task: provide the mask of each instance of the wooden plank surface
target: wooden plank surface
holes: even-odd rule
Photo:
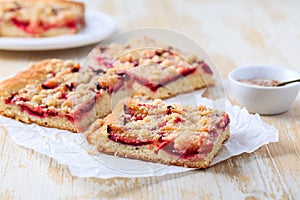
[[[262,119],[280,130],[280,141],[262,147],[253,153],[240,155],[218,164],[208,169],[157,177],[145,178],[118,178],[105,180],[89,178],[78,178],[71,176],[67,167],[59,164],[54,160],[28,149],[16,145],[4,130],[0,129],[0,199],[147,199],[300,199],[300,148],[298,144],[300,140],[300,95],[297,99],[290,110],[284,114],[273,116],[263,116]],[[296,70],[300,72],[300,1],[288,1],[240,1],[236,0],[228,1],[188,0],[163,0],[159,1],[147,0],[115,0],[91,1],[85,0],[87,9],[100,11],[111,15],[116,19],[118,26],[118,32],[141,27],[155,27],[168,28],[183,33],[204,47],[209,55],[215,63],[222,77],[226,78],[229,71],[235,67],[256,64],[264,64],[282,66]],[[26,67],[29,62],[54,57],[73,60],[83,62],[93,45],[85,47],[67,50],[36,52],[24,52],[0,51],[0,76],[8,76]]]

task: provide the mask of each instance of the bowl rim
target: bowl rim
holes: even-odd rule
[[[237,67],[230,71],[228,75],[228,77],[229,81],[241,86],[255,89],[270,90],[279,90],[294,87],[300,87],[300,82],[297,82],[293,83],[278,87],[270,86],[265,86],[253,85],[241,82],[233,78],[232,75],[238,71],[250,69],[265,68],[273,69],[277,69],[286,71],[294,73],[296,73],[299,77],[300,79],[300,74],[298,71],[292,70],[288,68],[277,66],[266,65],[262,65],[258,64],[259,65],[253,65],[243,66]]]

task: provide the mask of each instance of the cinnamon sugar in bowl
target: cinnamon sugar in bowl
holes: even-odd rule
[[[295,79],[299,78],[300,76],[299,72],[293,71],[287,68],[268,66],[259,65],[255,66],[241,67],[235,69],[230,72],[228,76],[230,83],[230,87],[232,95],[239,104],[247,108],[249,112],[262,114],[265,115],[269,115],[282,113],[288,110],[294,101],[299,91],[300,83],[292,83],[284,86],[276,87],[277,83]]]

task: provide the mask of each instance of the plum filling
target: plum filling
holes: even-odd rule
[[[21,110],[27,112],[29,114],[37,117],[44,118],[48,116],[58,116],[58,113],[54,111],[48,110],[44,110],[43,111],[44,107],[40,106],[33,108],[27,107],[29,106],[21,105]]]
[[[62,93],[61,98],[62,99],[63,99],[67,100],[68,98],[68,97],[67,93]]]
[[[66,26],[67,27],[71,29],[76,29],[77,23],[74,21],[67,21]]]
[[[49,110],[44,110],[45,107],[40,106],[32,108],[29,107],[25,105],[20,105],[22,113],[23,112],[25,112],[29,114],[30,115],[41,118],[50,117],[58,117],[56,116],[64,117],[68,120],[72,122],[73,124],[74,120],[73,116],[67,114],[62,114],[62,115],[55,111]]]
[[[114,141],[117,142],[128,145],[137,146],[148,145],[153,143],[153,141],[149,140],[151,141],[143,141],[135,139],[131,139],[123,137],[120,135],[112,133],[108,133],[108,137],[109,139]]]
[[[139,82],[140,84],[145,86],[146,87],[147,87],[153,92],[157,91],[160,87],[162,87],[167,84],[174,81],[178,80],[178,79],[193,73],[197,70],[196,66],[195,68],[186,68],[181,71],[180,74],[177,75],[172,77],[168,77],[160,80],[160,82],[156,83],[150,81],[152,80],[148,80],[145,78],[141,77],[134,74],[131,75],[135,81]]]
[[[74,112],[74,116],[75,120],[79,120],[88,112],[94,108],[96,101],[96,96],[95,98],[91,100],[84,105],[82,106]]]
[[[108,139],[112,140],[112,141],[127,145],[136,146],[142,146],[147,145],[156,144],[156,148],[155,152],[157,153],[161,150],[173,156],[174,156],[185,159],[191,159],[199,154],[207,154],[211,152],[213,148],[213,144],[212,142],[204,145],[204,143],[199,149],[189,148],[188,148],[184,151],[179,151],[174,148],[174,142],[172,141],[159,139],[156,143],[153,139],[145,139],[143,140],[135,138],[125,136],[121,133],[122,131],[112,125],[108,125],[107,128],[107,134]]]
[[[12,18],[12,22],[17,28],[21,29],[25,32],[32,33],[28,28],[30,23],[27,21],[23,21],[19,20],[16,18]]]
[[[43,107],[29,108],[28,106],[22,105],[21,106],[21,110],[22,112],[26,112],[31,115],[34,116],[42,118],[46,117],[46,113],[47,112],[43,111]]]
[[[225,115],[224,118],[223,118],[216,123],[216,127],[219,129],[222,129],[220,130],[224,131],[230,122],[230,119],[228,115]]]
[[[43,27],[44,30],[46,31],[53,28],[63,28],[76,29],[78,25],[84,25],[84,21],[83,19],[79,19],[77,20],[69,20],[64,23],[59,25],[51,24]]]
[[[83,25],[84,23],[83,19],[78,19],[80,20],[67,20],[65,23],[61,24],[46,24],[40,23],[41,28],[45,31],[47,31],[53,28],[63,28],[76,29],[78,25]]]
[[[13,95],[5,99],[4,102],[5,104],[9,104],[12,103],[13,100],[15,96],[15,94],[13,94]]]
[[[207,154],[211,152],[213,148],[213,144],[212,142],[206,145],[202,145],[199,149],[189,148],[188,148],[184,151],[179,151],[174,148],[174,142],[168,141],[160,144],[163,144],[161,148],[160,146],[160,149],[169,154],[173,156],[175,156],[184,159],[191,159],[199,154]]]
[[[12,18],[11,20],[14,25],[18,28],[22,30],[27,33],[32,34],[37,34],[41,32],[41,30],[46,31],[47,31],[53,28],[63,28],[76,29],[77,27],[77,25],[83,25],[84,23],[83,19],[75,20],[69,20],[62,24],[44,24],[43,22],[39,22],[35,27],[30,26],[30,22],[28,21],[23,21],[16,18]]]
[[[24,112],[25,112],[32,116],[41,118],[50,117],[58,117],[56,116],[64,117],[73,123],[74,122],[74,118],[72,115],[68,114],[59,114],[58,112],[51,110],[45,108],[47,107],[44,106],[30,107],[24,104],[20,104],[21,111]],[[10,104],[15,103],[18,101],[26,102],[28,99],[21,97],[15,98],[16,95],[14,93],[13,95],[4,100],[5,104]],[[67,97],[67,95],[66,94],[62,94],[62,98],[66,99]],[[92,108],[86,108],[82,110],[87,110]]]
[[[183,121],[181,118],[177,117],[176,118],[174,121],[174,123],[179,123]]]
[[[48,83],[44,83],[40,85],[42,86],[41,87],[44,89],[54,89],[58,87],[58,84],[54,84],[50,83],[52,84]]]
[[[197,150],[196,152],[188,151],[188,150],[184,152],[180,152],[174,149],[174,144],[175,143],[171,142],[169,143],[162,148],[160,149],[167,153],[173,156],[180,157],[180,158],[184,158],[191,157],[193,155],[194,155],[198,154]]]
[[[213,73],[209,66],[203,61],[199,61],[198,63],[199,65],[205,73],[212,75]]]
[[[119,143],[128,145],[137,146],[148,145],[153,143],[154,141],[151,139],[146,140],[142,140],[134,138],[126,137],[122,136],[122,134],[120,134],[118,128],[115,127],[111,125],[107,125],[107,129],[108,137],[109,139],[115,142],[119,142]]]
[[[16,94],[13,94],[13,95],[4,100],[5,104],[15,103],[17,100],[23,101],[25,101],[23,102],[28,101],[28,99],[24,97],[21,97],[15,98]]]
[[[125,81],[123,78],[120,78],[118,82],[117,80],[117,82],[114,86],[112,90],[108,91],[111,93],[119,91],[124,85]]]
[[[80,119],[83,115],[89,111],[94,107],[95,101],[91,101],[77,110],[75,111],[73,115],[69,114],[61,114],[58,112],[51,110],[47,109],[45,110],[46,107],[40,106],[36,107],[32,107],[34,108],[24,105],[20,105],[21,109],[22,112],[26,112],[30,115],[41,118],[50,117],[64,117],[71,122],[74,123],[74,121]]]

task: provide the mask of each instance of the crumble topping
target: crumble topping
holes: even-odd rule
[[[207,65],[203,61],[199,60],[193,55],[187,56],[188,60],[179,56],[179,51],[172,47],[159,44],[148,38],[143,38],[130,41],[131,42],[124,44],[113,44],[98,47],[98,53],[94,54],[98,64],[84,67],[70,61],[63,62],[59,60],[52,60],[45,68],[46,72],[45,79],[41,81],[37,80],[33,83],[27,85],[17,93],[6,99],[4,103],[20,105],[22,110],[39,117],[56,116],[68,116],[70,120],[79,115],[92,109],[97,99],[104,94],[116,92],[121,89],[131,89],[133,80],[149,88],[154,92],[160,87],[179,78],[193,73],[204,65]],[[146,116],[149,113],[138,113],[131,117],[138,119],[146,117],[145,120],[152,120]],[[182,111],[176,108],[170,107],[168,110],[169,114],[176,115],[176,113],[180,115]],[[183,119],[177,118],[169,119],[164,123],[176,123]],[[144,46],[158,46],[161,48],[155,49],[146,48],[144,49],[135,49]],[[118,54],[125,49],[130,50],[130,53]],[[147,107],[140,106],[138,109],[143,109],[148,110]],[[164,114],[164,110],[160,110]]]
[[[198,154],[208,154],[213,148],[214,143],[218,138],[221,132],[225,130],[229,123],[229,118],[227,114],[223,112],[214,111],[210,108],[203,106],[195,108],[188,106],[181,106],[176,104],[166,105],[160,100],[156,100],[152,103],[148,103],[146,104],[130,98],[129,102],[125,103],[123,111],[118,116],[114,116],[114,121],[112,124],[108,124],[107,132],[108,138],[116,142],[131,145],[149,145],[158,151],[167,147],[174,154],[184,154],[184,156],[192,156]]]
[[[161,44],[151,39],[145,37],[132,40],[124,44],[113,43],[106,46],[102,45],[92,52],[93,61],[89,66],[103,75],[99,79],[100,86],[105,88],[108,84],[117,84],[125,78],[128,79],[132,79],[149,88],[153,91],[155,91],[159,88],[177,79],[195,72],[198,70],[202,73],[213,75],[210,69],[204,61],[199,59],[193,54],[184,53],[179,50],[167,45]]]
[[[50,110],[54,112],[65,114],[72,114],[82,106],[87,104],[96,97],[97,92],[101,93],[104,91],[99,91],[96,89],[97,77],[95,77],[93,71],[88,68],[80,68],[80,65],[69,61],[64,62],[56,60],[56,64],[50,63],[46,68],[47,74],[47,78],[41,83],[35,84],[28,84],[16,94],[15,94],[10,98],[10,102],[14,103],[17,105],[25,105],[29,108],[40,108],[44,111]]]

